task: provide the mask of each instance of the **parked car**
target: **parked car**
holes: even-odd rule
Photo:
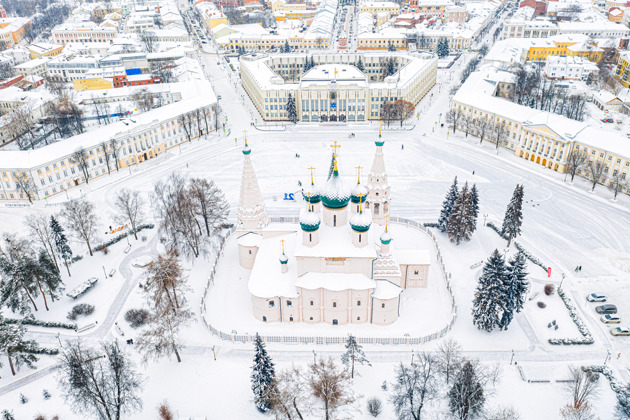
[[[617,313],[617,309],[616,305],[608,304],[606,305],[601,305],[596,307],[595,309],[597,313],[602,314],[615,314]]]
[[[594,293],[592,293],[587,296],[587,300],[590,302],[606,302],[607,298],[605,295]]]
[[[630,329],[629,329],[625,327],[616,327],[610,329],[610,333],[615,336],[630,336]]]
[[[620,323],[620,317],[616,315],[606,314],[599,319],[604,323],[609,324],[616,323]]]
[[[601,120],[603,121],[601,122],[608,123],[614,123],[614,120],[611,118],[606,118]]]

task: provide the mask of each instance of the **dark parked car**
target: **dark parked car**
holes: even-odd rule
[[[596,307],[595,309],[597,313],[602,314],[615,314],[617,313],[617,309],[616,305],[608,304],[604,305],[601,305]]]

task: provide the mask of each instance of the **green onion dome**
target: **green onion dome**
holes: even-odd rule
[[[245,155],[249,155],[251,152],[251,148],[248,146],[247,141],[246,139],[245,141],[245,145],[242,151],[243,154]]]
[[[392,241],[392,237],[386,228],[386,230],[381,234],[380,239],[381,243],[385,245],[387,245]]]
[[[337,163],[335,159],[334,172],[324,187],[321,192],[321,199],[323,206],[329,209],[341,209],[347,206],[350,199],[350,195],[346,189],[340,176],[337,167]]]
[[[384,139],[383,141],[379,135],[378,141],[377,139],[375,142],[376,146],[380,147],[384,145]]]
[[[280,256],[279,260],[281,264],[287,264],[288,262],[288,258],[284,253]]]
[[[367,188],[363,186],[360,182],[358,182],[351,192],[351,201],[356,204],[365,202],[368,193]]]
[[[318,203],[322,200],[321,199],[318,188],[313,184],[315,183],[312,183],[304,187],[302,192],[303,196],[306,201],[309,201],[309,197],[310,199],[310,203],[313,204]]]
[[[360,233],[367,232],[371,225],[372,221],[371,212],[365,212],[361,211],[352,215],[350,219],[350,223],[352,230]]]
[[[318,230],[321,222],[319,215],[310,209],[306,210],[307,209],[302,209],[300,213],[299,220],[300,225],[303,231],[308,232],[313,232]]]

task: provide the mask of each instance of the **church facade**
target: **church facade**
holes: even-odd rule
[[[339,155],[333,152],[332,170],[326,182],[319,186],[311,173],[311,182],[303,190],[304,204],[297,223],[270,223],[265,208],[250,158],[251,150],[246,142],[238,215],[237,239],[240,265],[250,271],[248,287],[252,300],[253,316],[262,322],[291,322],[324,323],[333,325],[369,323],[387,325],[397,321],[400,311],[400,295],[407,288],[427,287],[430,265],[429,251],[418,249],[397,250],[392,247],[393,238],[388,227],[390,189],[387,179],[382,148],[384,144],[379,133],[374,160],[367,185],[362,184],[359,174],[354,185],[348,186],[340,174]]]

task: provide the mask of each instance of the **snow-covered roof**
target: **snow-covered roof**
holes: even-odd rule
[[[294,286],[310,290],[315,290],[321,288],[332,291],[351,290],[361,290],[374,289],[376,286],[376,282],[363,274],[355,273],[329,273],[309,272],[297,278]]]
[[[238,239],[238,244],[239,246],[250,247],[259,247],[263,240],[263,238],[261,235],[251,232],[249,232],[239,238]]]
[[[386,280],[376,280],[376,287],[373,293],[373,297],[378,299],[385,300],[392,299],[398,297],[402,291],[402,288]]]
[[[280,296],[285,297],[299,297],[298,293],[294,283],[297,276],[297,265],[292,252],[295,246],[296,238],[296,233],[290,233],[265,239],[261,242],[257,253],[255,262],[251,272],[248,284],[249,292],[254,296],[262,298],[271,298]],[[285,254],[288,258],[287,269],[286,273],[281,272],[281,265],[278,259],[281,254],[282,245],[281,240],[285,240]]]
[[[295,253],[295,257],[312,257],[335,258],[353,257],[374,259],[377,255],[375,247],[375,238],[371,228],[368,232],[368,245],[360,248],[352,245],[352,234],[350,226],[346,225],[332,228],[322,223],[319,229],[319,241],[316,245],[309,247],[301,243],[296,244]]]
[[[392,253],[395,259],[402,265],[430,265],[430,254],[428,250],[419,249],[409,250],[399,250],[395,249]]]

